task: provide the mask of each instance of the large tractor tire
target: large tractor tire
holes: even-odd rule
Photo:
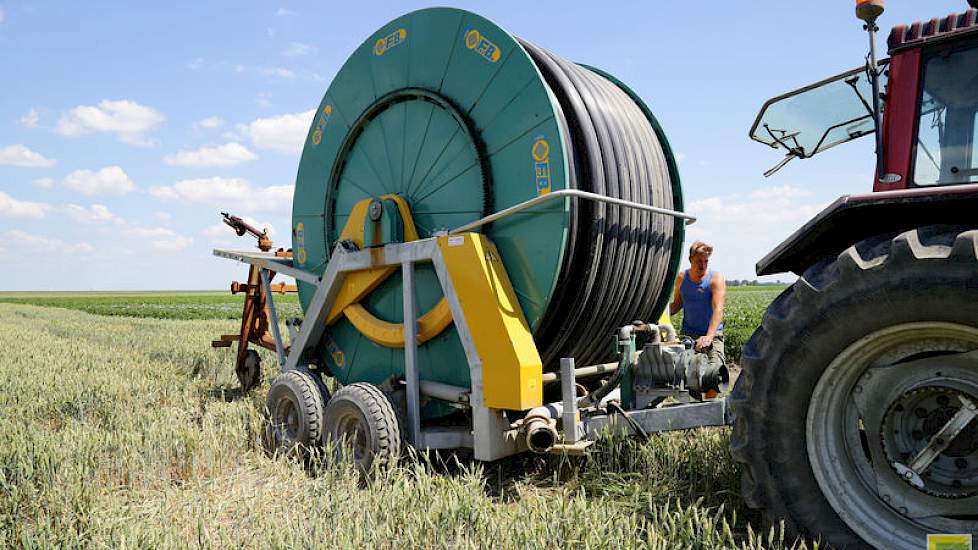
[[[735,459],[744,464],[743,492],[748,505],[764,509],[768,522],[784,521],[788,532],[840,549],[877,547],[893,550],[925,547],[927,533],[970,533],[978,538],[978,419],[972,418],[968,403],[978,406],[978,229],[930,225],[897,235],[878,236],[859,242],[836,257],[820,261],[775,300],[742,352],[742,373],[730,398],[735,424],[730,448]],[[906,467],[927,448],[941,451],[933,462],[908,474]],[[948,442],[938,433],[955,420],[972,420]]]

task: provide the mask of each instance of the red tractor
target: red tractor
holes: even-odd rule
[[[765,510],[770,521],[784,520],[788,531],[840,548],[925,548],[930,534],[958,534],[960,542],[978,538],[978,148],[978,9],[891,29],[888,60],[877,62],[873,46],[864,66],[766,102],[751,131],[751,138],[788,152],[771,173],[793,158],[808,158],[831,147],[873,133],[877,139],[877,162],[872,193],[840,197],[757,263],[758,276],[792,271],[800,277],[773,302],[743,351],[742,372],[730,399],[734,417],[732,455],[744,465],[743,491],[748,504]],[[876,19],[883,11],[882,0],[857,0],[857,13],[865,22],[873,45]]]

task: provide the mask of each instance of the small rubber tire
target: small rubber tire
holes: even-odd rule
[[[822,487],[817,472],[843,472],[843,462],[814,464],[811,444],[819,438],[811,430],[823,420],[810,416],[822,406],[812,398],[824,376],[846,351],[891,328],[931,323],[978,329],[978,230],[952,226],[927,226],[899,234],[880,235],[859,242],[835,257],[823,259],[812,266],[771,304],[742,352],[742,370],[729,401],[734,419],[731,447],[732,458],[744,465],[741,494],[750,507],[763,509],[768,525],[784,520],[788,540],[801,535],[831,548],[850,549],[885,544],[888,549],[918,548],[925,540],[917,537],[921,528],[909,518],[893,521],[881,498],[879,508],[858,508],[858,504],[836,498],[851,487]],[[852,524],[852,517],[864,517],[875,514],[877,520]],[[851,484],[852,491],[861,491],[859,484]]]
[[[248,392],[261,385],[262,380],[261,359],[257,351],[253,350],[247,350],[243,364],[240,368],[235,368],[235,373],[241,387],[244,392]]]
[[[402,434],[398,417],[392,402],[377,386],[367,383],[355,383],[343,387],[331,398],[325,412],[324,429],[326,442],[336,460],[351,460],[360,472],[367,473],[375,466],[395,463],[400,456],[402,445]]]
[[[291,370],[276,377],[271,383],[266,402],[268,421],[266,436],[266,443],[270,452],[274,454],[290,453],[296,451],[304,454],[321,443],[323,431],[323,421],[325,408],[321,382],[317,381],[314,374],[303,370]]]

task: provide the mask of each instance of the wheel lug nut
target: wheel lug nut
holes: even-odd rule
[[[955,465],[958,469],[963,470],[967,468],[968,466],[968,462],[966,459],[962,458],[957,458],[955,461]]]
[[[926,418],[928,415],[928,411],[922,407],[919,407],[915,409],[914,414],[919,418]]]

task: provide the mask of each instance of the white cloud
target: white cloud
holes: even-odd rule
[[[15,248],[35,253],[43,251],[55,251],[65,253],[88,253],[95,250],[93,246],[86,242],[81,242],[73,244],[66,243],[60,239],[33,234],[18,230],[8,230],[0,235],[0,241],[10,244]]]
[[[20,118],[20,124],[26,128],[37,128],[39,124],[40,116],[39,112],[33,108]]]
[[[163,223],[168,223],[172,220],[172,216],[170,213],[163,211],[157,211],[153,213],[154,218]]]
[[[42,155],[21,144],[15,144],[0,148],[0,165],[5,165],[21,167],[50,167],[57,163],[55,160],[46,158]]]
[[[232,142],[221,146],[211,148],[205,147],[192,151],[182,150],[174,155],[164,157],[164,161],[169,165],[195,167],[210,167],[214,166],[225,167],[234,166],[240,163],[256,159],[256,155],[242,145],[236,142]]]
[[[97,171],[85,170],[76,170],[64,178],[63,185],[68,188],[89,196],[105,194],[122,195],[135,190],[135,184],[119,166],[108,166]]]
[[[295,12],[283,7],[278,9],[275,13],[275,15],[280,17],[282,16],[286,16],[293,15],[296,13]]]
[[[144,135],[166,119],[159,111],[129,100],[104,100],[96,106],[78,106],[61,117],[55,131],[64,136],[73,137],[95,132],[115,133],[122,142],[138,146],[155,146],[155,141]]]
[[[808,219],[821,210],[824,204],[802,203],[798,200],[810,197],[811,193],[797,186],[786,185],[777,187],[757,189],[745,195],[733,195],[722,197],[712,197],[691,201],[686,209],[691,213],[714,222],[743,222],[748,221],[753,225],[764,225],[788,223],[800,223]]]
[[[246,126],[239,127],[239,132],[249,137],[254,145],[261,149],[267,149],[287,154],[301,154],[303,143],[316,110],[311,110],[299,113],[286,114],[274,117],[256,119]]]
[[[52,178],[47,177],[45,178],[39,178],[32,181],[33,185],[41,189],[49,189],[53,187],[56,181]]]
[[[1,6],[0,9],[0,23],[3,23],[5,20],[6,15],[4,10]]]
[[[317,48],[309,44],[297,42],[291,42],[287,48],[283,53],[286,56],[292,57],[303,56],[315,53]]]
[[[292,71],[288,69],[279,67],[267,67],[260,70],[266,75],[271,76],[275,76],[288,79],[296,79],[296,74]]]
[[[261,188],[255,187],[245,179],[212,177],[210,178],[179,180],[172,186],[151,188],[150,194],[163,200],[179,200],[192,203],[205,204],[221,208],[236,208],[252,211],[288,211],[291,207],[291,203],[294,187],[290,185],[272,186]]]
[[[66,214],[76,221],[88,224],[95,224],[112,222],[119,223],[124,223],[121,219],[116,216],[105,206],[101,204],[93,204],[89,207],[86,207],[74,204],[66,204],[63,208]]]
[[[0,218],[10,217],[31,218],[38,219],[44,217],[46,211],[50,209],[50,205],[43,203],[24,201],[17,200],[0,190]]]
[[[698,239],[714,245],[715,251],[711,268],[718,270],[728,279],[757,279],[755,272],[755,263],[773,249],[780,242],[823,208],[830,201],[814,195],[811,191],[796,185],[785,185],[776,187],[765,187],[739,193],[701,198],[688,203],[687,210],[699,218],[696,223],[686,228],[686,246]],[[764,279],[791,280],[794,275],[778,274]]]
[[[219,128],[223,126],[225,121],[221,118],[216,116],[211,116],[198,121],[194,125],[201,128],[210,129],[215,129]]]
[[[156,249],[174,251],[181,250],[189,246],[193,243],[193,238],[182,236],[169,229],[160,227],[154,228],[135,228],[127,229],[126,234],[143,239],[148,240],[150,245]]]

